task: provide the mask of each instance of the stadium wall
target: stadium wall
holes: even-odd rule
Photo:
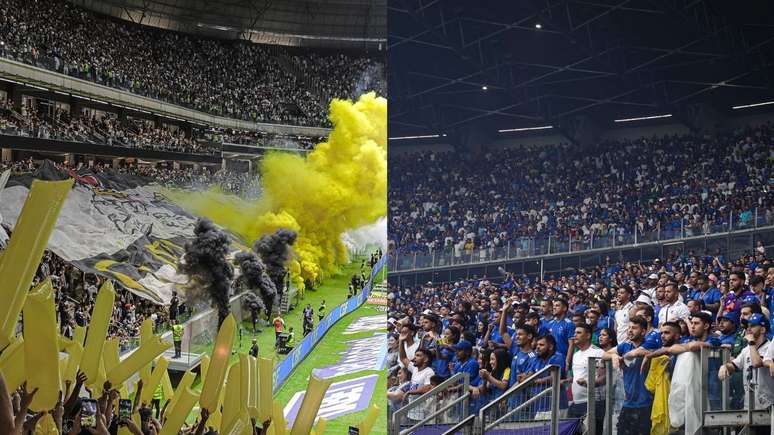
[[[392,155],[400,155],[424,152],[451,152],[455,150],[452,145],[446,143],[426,144],[415,145],[409,144],[401,145],[397,145],[395,141],[391,141],[387,152]]]
[[[642,138],[647,138],[656,136],[675,135],[683,135],[691,133],[690,129],[685,125],[677,123],[670,123],[668,124],[646,126],[613,128],[604,132],[601,137],[602,139],[613,140],[632,140]]]
[[[210,164],[220,164],[222,160],[221,155],[210,155],[167,152],[80,142],[75,142],[10,135],[0,135],[0,148],[47,153],[92,155],[110,157],[140,158]]]
[[[197,111],[180,106],[109,87],[8,59],[0,58],[0,76],[19,82],[25,86],[27,82],[34,83],[40,90],[40,86],[47,86],[54,90],[72,93],[85,97],[97,99],[96,103],[105,102],[120,106],[127,106],[131,109],[150,111],[163,116],[167,116],[202,125],[243,130],[259,130],[273,133],[292,134],[311,136],[325,136],[330,133],[330,129],[318,127],[310,127],[263,123],[259,123],[223,117]],[[43,88],[44,92],[50,90]]]
[[[331,327],[336,324],[339,320],[358,308],[367,300],[372,288],[374,280],[377,275],[386,264],[388,256],[384,255],[376,264],[373,268],[369,279],[361,292],[356,296],[352,297],[329,312],[329,314],[320,321],[312,332],[301,340],[297,346],[288,354],[286,358],[275,367],[273,383],[273,390],[275,394],[290,376],[295,368],[306,358]]]
[[[484,262],[439,266],[421,269],[409,269],[397,271],[392,265],[396,258],[390,257],[388,281],[392,285],[413,286],[429,282],[449,282],[487,277],[492,278],[501,277],[500,267],[509,272],[526,275],[533,279],[554,275],[568,275],[576,273],[578,269],[595,267],[603,263],[607,256],[614,262],[649,263],[656,258],[661,258],[674,251],[687,252],[693,250],[698,253],[719,249],[728,257],[738,257],[753,250],[758,240],[762,241],[767,250],[774,247],[774,226],[764,227],[718,234],[677,239],[568,253],[561,253],[523,258],[503,259]]]

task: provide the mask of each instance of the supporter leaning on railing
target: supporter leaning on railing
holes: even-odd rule
[[[478,359],[478,373],[468,372],[470,379],[485,378],[486,384],[499,385],[487,376],[500,366],[499,361],[492,365],[491,352],[510,352],[510,387],[551,362],[564,367],[565,357],[556,351],[556,342],[562,340],[570,351],[572,364],[567,378],[572,380],[571,397],[561,396],[562,405],[570,399],[572,416],[583,415],[584,393],[578,388],[588,383],[581,368],[591,347],[587,342],[595,340],[617,367],[609,381],[613,386],[613,423],[620,433],[638,433],[652,424],[660,430],[664,429],[664,415],[674,414],[672,421],[676,426],[694,427],[695,421],[686,418],[684,406],[670,409],[664,388],[671,384],[673,399],[685,398],[700,381],[691,379],[701,372],[695,366],[700,348],[730,348],[737,365],[733,371],[728,363],[723,370],[717,358],[709,360],[707,385],[710,410],[719,410],[721,379],[731,372],[742,371],[744,365],[756,367],[756,397],[773,399],[765,383],[773,383],[774,361],[766,363],[765,344],[772,333],[767,326],[770,306],[774,301],[774,264],[765,256],[766,248],[759,245],[752,253],[730,262],[719,252],[714,255],[670,255],[649,265],[608,263],[577,272],[574,276],[549,277],[541,283],[509,274],[498,284],[486,279],[424,285],[416,287],[389,287],[389,331],[402,333],[397,350],[403,355],[432,355],[430,364],[436,376],[451,376]],[[741,377],[730,385],[731,409],[735,400],[743,404],[748,381]],[[565,333],[564,304],[564,300],[573,314],[574,344]],[[762,363],[747,361],[749,334],[754,338]],[[490,387],[471,381],[471,386],[480,393]],[[513,397],[509,406],[517,406],[529,397]],[[690,310],[675,309],[681,300],[689,303]],[[597,404],[597,420],[605,407]],[[707,307],[718,310],[717,314],[701,310]],[[475,411],[476,401],[471,399],[471,411]],[[472,343],[471,357],[466,350]],[[604,427],[597,421],[597,431]],[[623,338],[617,345],[616,336]]]

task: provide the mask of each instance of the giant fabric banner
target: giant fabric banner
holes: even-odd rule
[[[298,364],[307,356],[330,328],[341,318],[354,311],[359,307],[368,299],[373,283],[373,278],[385,264],[384,255],[375,266],[372,272],[371,277],[364,287],[362,292],[346,301],[334,309],[325,317],[321,320],[313,331],[308,335],[289,353],[287,357],[276,366],[274,374],[274,392],[275,394],[284,383]]]
[[[66,172],[47,160],[34,173],[18,174],[11,177],[0,193],[0,214],[3,224],[13,228],[28,194],[32,179],[61,180],[74,177],[78,182],[69,193],[48,243],[49,250],[84,271],[112,278],[137,295],[157,303],[168,303],[175,285],[187,282],[187,276],[177,274],[177,264],[187,240],[193,237],[193,228],[197,219],[161,195],[161,186],[142,177],[110,172],[94,172],[87,170]]]

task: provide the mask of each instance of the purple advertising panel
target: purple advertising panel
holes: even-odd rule
[[[314,369],[312,373],[317,376],[323,378],[329,378],[356,373],[365,370],[381,370],[386,356],[386,334],[379,334],[374,336],[355,340],[348,340],[350,346],[339,361],[333,365],[326,367]]]
[[[331,384],[324,397],[318,412],[317,417],[323,417],[329,420],[334,419],[340,416],[364,410],[368,407],[373,394],[378,377],[379,376],[375,374]],[[289,428],[291,428],[303,400],[305,392],[301,391],[296,393],[290,400],[284,409],[284,414]]]

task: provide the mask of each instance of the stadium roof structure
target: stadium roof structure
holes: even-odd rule
[[[223,39],[243,39],[259,43],[313,47],[350,48],[380,50],[386,47],[387,24],[386,19],[386,0],[69,0],[74,4],[90,10],[140,24]]]
[[[492,132],[551,126],[572,139],[592,127],[602,131],[614,125],[614,120],[669,115],[697,131],[729,115],[735,106],[774,100],[774,3],[767,0],[736,2],[698,0],[523,0],[517,1],[391,0],[388,9],[389,28],[388,49],[391,108],[389,116],[390,136],[435,135],[473,129]]]

